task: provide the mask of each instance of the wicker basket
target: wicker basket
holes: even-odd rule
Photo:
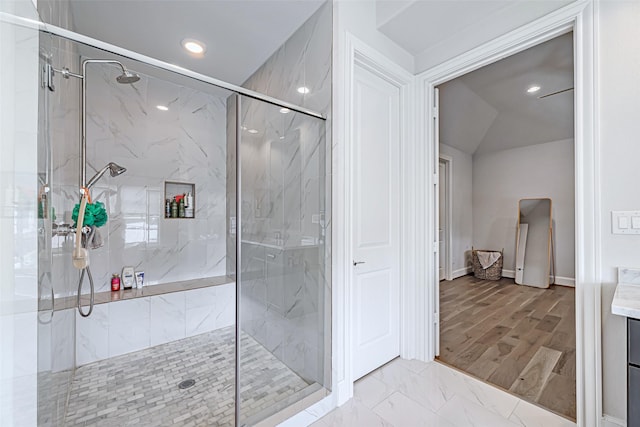
[[[472,256],[473,268],[474,276],[479,279],[488,280],[500,280],[502,276],[503,262],[504,254],[504,250],[500,251],[501,255],[499,259],[492,265],[486,269],[483,268],[479,261],[477,254],[478,251],[489,252],[499,252],[494,250],[488,250],[482,249],[478,250],[472,249]]]

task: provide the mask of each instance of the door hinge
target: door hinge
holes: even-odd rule
[[[439,246],[439,242],[434,242],[433,245],[433,251],[434,253],[438,252]]]
[[[53,77],[54,79],[54,70],[51,64],[48,63],[43,66],[42,81],[42,87],[47,89],[52,92],[55,92],[55,87]]]
[[[434,106],[432,109],[432,117],[433,119],[437,119],[438,117],[438,108]]]
[[[435,325],[439,324],[439,314],[440,313],[436,312],[434,314],[433,320],[434,318],[434,323]]]

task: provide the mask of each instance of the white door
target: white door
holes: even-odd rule
[[[447,223],[447,214],[446,209],[448,201],[446,200],[447,194],[447,165],[445,161],[440,160],[438,177],[439,181],[439,226],[438,230],[439,248],[439,280],[445,280],[445,266],[447,261],[446,257],[447,251],[446,245]]]
[[[352,276],[354,288],[353,321],[354,381],[399,355],[400,349],[399,213],[400,135],[400,89],[369,70],[356,66],[355,72],[353,112],[354,116],[352,166],[353,257]]]

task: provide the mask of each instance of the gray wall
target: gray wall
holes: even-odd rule
[[[451,230],[452,232],[452,271],[454,278],[466,274],[467,270],[469,254],[473,244],[473,228],[472,179],[473,163],[472,156],[459,150],[444,144],[440,144],[440,153],[452,157],[452,211],[453,222]]]
[[[574,215],[575,210],[574,195],[574,140],[564,140],[473,156],[473,242],[476,247],[488,249],[504,249],[504,270],[515,270],[515,250],[518,207],[518,201],[523,198],[552,198],[553,207],[557,276],[575,278],[574,261],[575,256]]]

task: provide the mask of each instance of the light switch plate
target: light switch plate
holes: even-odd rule
[[[612,211],[612,234],[640,234],[640,211]]]
[[[618,216],[618,228],[623,229],[628,229],[629,227],[629,217],[627,216]]]

